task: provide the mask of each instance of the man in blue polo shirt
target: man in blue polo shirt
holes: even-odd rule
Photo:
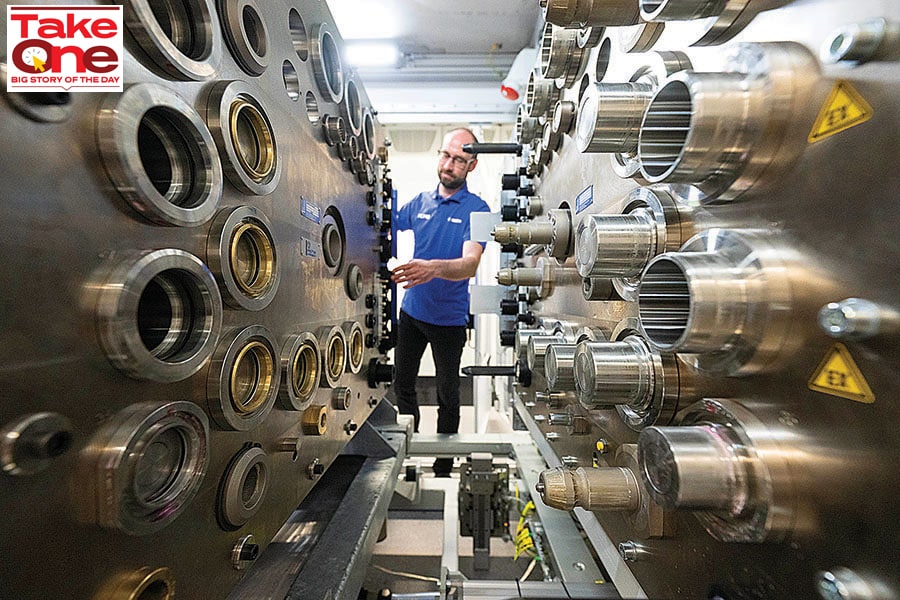
[[[489,207],[482,199],[467,190],[466,177],[477,165],[477,157],[462,150],[464,144],[478,141],[469,129],[461,128],[447,133],[438,154],[439,184],[435,190],[422,193],[399,209],[395,225],[398,230],[413,230],[415,237],[414,259],[394,269],[392,279],[406,290],[401,308],[395,357],[395,392],[400,413],[413,415],[417,432],[420,416],[415,386],[421,359],[426,347],[430,343],[435,366],[438,403],[437,433],[457,433],[459,423],[459,370],[462,351],[466,341],[466,327],[469,311],[468,279],[475,275],[484,247],[482,243],[470,240],[469,214],[473,212],[489,212]],[[436,476],[449,476],[453,463],[453,458],[437,458],[433,466]]]

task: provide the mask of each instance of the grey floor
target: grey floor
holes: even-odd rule
[[[393,504],[386,523],[386,537],[377,544],[367,574],[363,590],[369,594],[360,597],[376,598],[379,591],[386,588],[396,593],[435,592],[438,588],[435,581],[440,577],[441,557],[443,546],[443,507],[440,500],[429,496],[421,505],[413,506],[401,499]],[[514,542],[492,537],[490,568],[485,571],[476,571],[473,567],[472,538],[458,537],[459,569],[468,579],[497,579],[510,580],[520,578],[528,567],[530,559],[524,556],[514,561]],[[435,433],[436,406],[422,406],[421,412],[420,432]],[[471,433],[475,431],[472,406],[462,406],[460,433]],[[502,417],[490,415],[487,428],[495,432],[507,426]],[[418,461],[422,477],[433,477],[429,468],[432,460],[421,457]],[[535,568],[528,580],[540,580],[540,569]],[[510,514],[512,535],[517,521],[517,514]],[[458,481],[459,474],[455,468],[453,478]]]

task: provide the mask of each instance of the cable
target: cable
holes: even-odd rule
[[[538,557],[533,557],[526,570],[523,574],[519,580],[520,583],[528,579],[538,561]]]
[[[371,565],[376,569],[391,575],[413,579],[432,582],[440,584],[440,578],[429,577],[410,573],[396,571],[377,565]]]

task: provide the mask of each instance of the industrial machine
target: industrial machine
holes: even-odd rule
[[[0,408],[0,505],[4,514],[0,598],[195,599],[224,598],[248,572],[317,481],[351,440],[363,432],[384,391],[384,352],[389,345],[390,295],[379,264],[390,252],[390,183],[380,130],[361,82],[342,62],[343,44],[325,3],[317,1],[163,2],[125,1],[125,91],[105,93],[9,93],[4,79],[0,123],[3,213]]]
[[[546,19],[540,56],[517,122],[518,141],[525,149],[506,188],[504,214],[493,216],[492,238],[505,245],[498,282],[506,287],[501,315],[503,345],[491,364],[526,363],[530,378],[505,378],[501,384],[552,467],[542,473],[535,491],[546,505],[573,512],[622,597],[739,599],[762,598],[888,599],[900,597],[896,452],[898,448],[898,321],[897,166],[900,5],[876,1],[540,0]]]

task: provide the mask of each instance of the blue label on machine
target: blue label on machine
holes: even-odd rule
[[[576,198],[575,203],[576,208],[575,215],[579,214],[593,204],[593,185],[590,185],[580,192]]]
[[[301,215],[319,225],[321,221],[321,211],[319,207],[305,198],[302,198]]]

